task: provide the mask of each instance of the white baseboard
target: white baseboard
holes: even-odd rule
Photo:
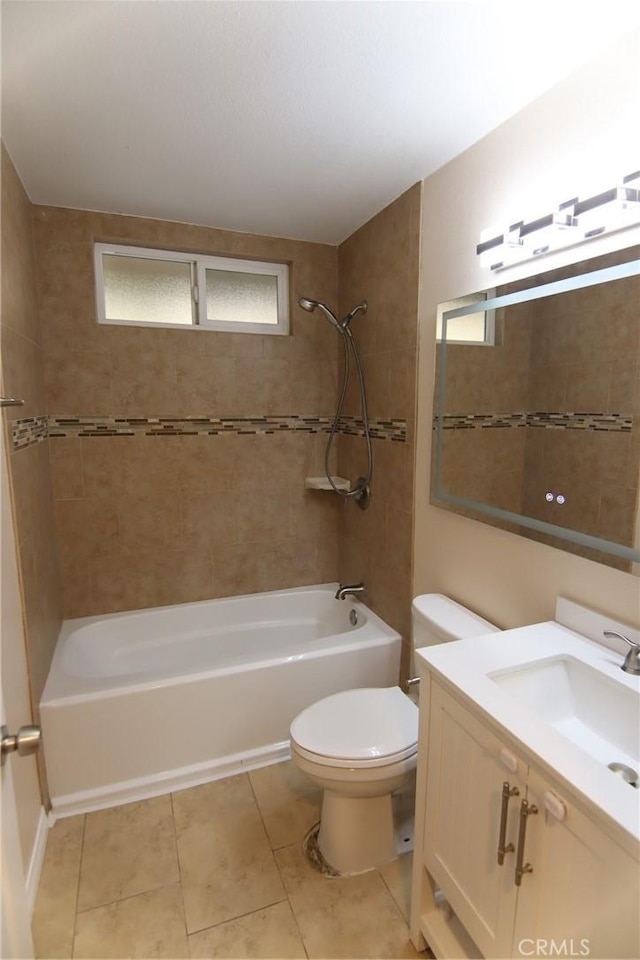
[[[109,784],[99,788],[51,798],[53,819],[86,813],[166,794],[287,760],[290,756],[289,740],[240,754],[236,754],[210,761],[132,780]]]
[[[29,917],[33,914],[45,853],[48,834],[48,830],[52,823],[45,811],[44,807],[41,807],[31,856],[28,868],[25,886]]]

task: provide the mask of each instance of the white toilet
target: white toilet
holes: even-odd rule
[[[301,712],[290,725],[290,738],[292,758],[300,770],[324,789],[318,847],[326,863],[342,876],[364,872],[396,858],[398,854],[394,831],[392,795],[407,783],[416,766],[418,730],[418,707],[399,687],[347,690],[322,699]],[[496,632],[498,628],[443,595],[429,594],[414,598],[412,606],[413,644],[415,648]]]

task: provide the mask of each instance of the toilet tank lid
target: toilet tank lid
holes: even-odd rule
[[[416,620],[422,621],[444,640],[452,640],[478,636],[498,631],[498,627],[487,621],[460,604],[441,594],[424,594],[414,598],[412,605],[413,615]]]

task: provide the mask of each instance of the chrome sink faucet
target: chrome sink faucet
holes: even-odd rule
[[[336,599],[344,600],[348,596],[356,596],[365,592],[366,592],[365,584],[361,582],[356,584],[344,584],[340,583],[335,595]]]
[[[635,675],[640,675],[640,644],[615,631],[604,631],[604,636],[610,639],[617,638],[625,641],[631,647],[626,655],[624,662],[621,667],[622,671]]]

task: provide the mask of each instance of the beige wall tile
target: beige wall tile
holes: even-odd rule
[[[103,500],[112,504],[130,497],[151,496],[158,492],[166,492],[177,496],[186,484],[191,484],[193,475],[200,476],[201,472],[199,458],[202,450],[198,440],[209,438],[186,437],[161,438],[150,436],[115,436],[117,437],[85,438],[80,440],[82,456],[84,490],[87,498],[96,501]],[[210,481],[210,471],[201,479]],[[196,462],[197,470],[192,470],[192,460]],[[185,448],[184,443],[189,443],[189,452]]]
[[[32,712],[37,718],[37,707],[49,666],[60,622],[61,599],[58,568],[52,531],[51,475],[48,459],[48,444],[44,442],[9,454],[9,468],[22,588]],[[45,413],[44,387],[40,330],[37,305],[31,205],[9,156],[2,145],[2,233],[1,242],[2,276],[0,332],[2,351],[2,377],[4,394],[24,399],[24,406],[6,409],[3,415],[8,422],[27,417],[39,417]]]
[[[140,958],[144,960],[151,958],[186,958],[190,956],[185,927],[180,884],[173,883],[158,889],[79,913],[77,917],[73,956],[83,958],[103,958],[107,960],[116,957]]]
[[[416,355],[415,346],[405,350],[395,350],[383,355],[387,366],[389,379],[389,403],[386,413],[382,416],[404,418],[413,417],[415,413],[416,373]]]
[[[213,596],[212,559],[194,548],[160,550],[152,557],[146,547],[140,553],[123,549],[112,554],[94,557],[89,564],[90,587],[94,610],[107,613],[117,611],[183,603],[207,599]],[[67,617],[79,615],[66,612]]]
[[[177,406],[185,416],[211,415],[211,411],[220,416],[237,416],[236,385],[236,365],[234,359],[214,356],[207,354],[195,356],[190,355],[180,355],[176,358],[177,396]]]
[[[212,577],[212,597],[222,597],[257,592],[266,589],[266,572],[262,550],[257,549],[256,544],[236,544],[221,548],[216,545],[211,561]]]
[[[182,534],[182,519],[180,504],[171,492],[156,489],[153,494],[145,493],[130,494],[118,500],[117,507],[118,533],[119,546],[125,551],[139,554],[147,550],[154,555],[156,551],[171,550],[179,550],[185,546]]]
[[[28,667],[34,720],[38,717],[39,703],[45,684],[59,632],[61,613],[61,602],[58,559],[55,548],[54,531],[50,518],[35,532],[33,536],[25,540],[20,547],[20,561],[22,582],[23,606],[28,646]]]
[[[335,358],[335,344],[313,317],[299,324],[294,317],[292,337],[263,337],[188,331],[154,330],[97,325],[94,305],[92,247],[94,240],[130,242],[209,253],[250,256],[285,261],[291,263],[291,304],[305,293],[333,303],[337,298],[337,251],[333,247],[250,235],[174,223],[37,206],[34,216],[41,311],[47,318],[47,348],[53,350],[64,342],[71,331],[75,347],[109,353],[112,407],[108,412],[137,415],[207,413],[256,414],[290,412],[289,374],[282,365],[294,352]],[[223,359],[237,360],[239,377],[238,396],[228,367],[215,365]],[[74,396],[72,385],[64,399],[75,411],[86,412],[82,395]],[[52,403],[61,396],[61,386],[51,372]],[[104,382],[100,408],[111,406]],[[208,379],[204,356],[210,356],[213,376]],[[201,409],[203,404],[214,403],[217,409]]]
[[[292,488],[291,497],[292,529],[298,537],[310,540],[315,537],[322,536],[327,536],[337,532],[340,515],[341,502],[338,497],[327,491],[306,490],[301,484]]]
[[[337,534],[333,536],[328,536],[324,535],[315,539],[316,554],[317,562],[317,572],[318,582],[322,583],[335,582],[339,580],[339,570],[340,540]]]
[[[340,340],[326,323],[296,307],[298,296],[316,297],[338,309],[338,252],[335,248],[121,216],[38,207],[34,213],[42,317],[46,317],[48,409],[59,414],[198,415],[332,414],[336,399]],[[97,612],[298,585],[336,578],[337,525],[342,518],[338,499],[304,493],[303,477],[323,472],[325,437],[290,433],[275,436],[125,437],[80,440],[81,473],[68,450],[57,454],[57,497],[79,499],[75,508],[57,509],[66,576],[75,580],[65,585],[66,611]],[[97,239],[280,259],[291,262],[292,336],[276,338],[97,325],[93,300],[92,243]],[[370,390],[382,416],[392,415],[390,394],[392,382],[397,406],[413,412],[416,291],[406,286],[415,269],[417,190],[413,190],[348,242],[343,251],[347,274],[339,295],[350,299],[349,276],[364,289],[380,273],[386,276],[376,292],[385,326],[384,352],[376,353],[376,304],[355,331],[368,358]],[[359,449],[353,464],[358,473],[364,472]],[[374,540],[375,512],[365,526]],[[189,573],[176,572],[174,565],[184,561]],[[81,558],[89,560],[80,584]]]
[[[173,794],[173,804],[187,927],[189,934],[286,899],[280,877],[248,779],[242,775]]]
[[[156,416],[221,416],[318,413],[315,397],[333,403],[336,343],[329,327],[292,306],[292,336],[279,338],[101,325],[96,322],[93,282],[92,243],[99,240],[289,261],[292,305],[304,294],[337,303],[337,251],[334,247],[239,234],[196,226],[37,206],[34,215],[40,308],[45,328],[47,406],[53,414]],[[82,473],[77,475],[69,451],[57,453],[57,498],[85,498],[79,507],[60,513],[60,536],[65,558],[67,611],[98,612],[240,592],[252,592],[281,579],[300,557],[302,548],[293,546],[289,502],[291,483],[301,483],[316,447],[309,437],[135,437],[80,440]],[[278,544],[279,569],[270,569],[272,554],[246,559],[243,542]],[[306,550],[297,579],[317,581],[318,553]],[[236,523],[233,493],[250,493]],[[90,559],[80,583],[81,559]],[[305,357],[308,365],[302,370],[295,364]],[[204,523],[197,523],[197,510],[203,511]],[[264,492],[256,505],[254,490]]]
[[[605,410],[614,411],[637,415],[640,410],[640,359],[634,360],[630,355],[625,359],[609,365],[609,379],[607,404]]]
[[[50,459],[54,499],[64,500],[69,499],[78,499],[84,497],[84,489],[81,441],[77,438],[59,438],[47,445]]]
[[[248,491],[237,503],[238,543],[258,543],[269,544],[276,540],[286,540],[292,536],[291,499],[288,491],[274,491],[256,490],[252,493]]]
[[[75,351],[68,348],[63,351],[59,346],[56,352],[46,353],[44,369],[47,412],[56,415],[111,415],[114,411],[114,399],[112,395],[111,361],[108,353],[100,350]]]
[[[182,536],[185,544],[189,545],[196,544],[204,552],[210,553],[217,552],[226,544],[237,544],[237,495],[229,491],[220,491],[214,494],[190,496],[186,492],[181,498],[183,529]]]
[[[291,410],[300,415],[318,416],[316,415],[329,416],[335,412],[338,398],[338,387],[336,379],[336,362],[334,357],[317,357],[309,360],[294,360],[289,362],[289,371],[291,395]],[[333,334],[332,330],[327,330],[328,337]]]
[[[60,573],[63,585],[62,604],[62,614],[64,618],[82,617],[93,615],[97,609],[92,588],[92,579],[91,570],[84,559],[64,549],[59,555]],[[107,612],[107,608],[102,612]]]
[[[3,266],[1,281],[2,309],[2,325],[37,345],[41,340],[37,312],[32,226],[31,221],[31,205],[5,146],[2,143],[2,208],[1,231],[2,262]]]
[[[318,574],[317,553],[314,537],[306,539],[296,537],[288,540],[278,540],[263,547],[261,556],[263,577],[262,582],[264,590],[274,590],[317,583]]]
[[[235,364],[236,392],[235,403],[236,414],[240,416],[265,415],[288,415],[293,412],[291,386],[288,361],[280,359],[261,360],[249,359],[236,359]]]
[[[76,500],[58,500],[55,505],[56,533],[60,547],[60,556],[77,557],[87,562],[104,555],[113,555],[120,547],[118,514],[114,504],[110,505],[104,500],[78,499]]]
[[[109,374],[111,385],[111,413],[127,416],[172,416],[178,409],[178,398],[176,364],[174,356],[155,345],[134,352],[126,349],[109,350]]]
[[[78,898],[78,912],[83,911],[175,883],[179,880],[178,865],[170,795],[87,814]]]
[[[362,349],[370,416],[414,418],[416,381],[417,311],[421,186],[415,185],[344,242],[339,249],[340,313],[346,313],[365,298],[369,306],[367,314],[354,319],[353,332]],[[339,575],[341,580],[363,579],[368,587],[367,602],[385,621],[404,633],[410,624],[411,566],[410,534],[413,509],[413,445],[374,440],[374,471],[371,506],[364,512],[349,503],[339,515]],[[354,479],[366,470],[364,441],[349,437],[339,438],[338,473]],[[387,511],[391,503],[401,503],[404,512],[401,528],[392,533]],[[351,415],[359,412],[359,397],[353,384],[344,407]]]
[[[12,420],[40,416],[45,412],[45,407],[42,362],[42,351],[39,344],[27,338],[20,333],[2,323],[0,327],[1,338],[3,387],[6,396],[24,399],[24,406],[6,408],[3,412],[7,420]],[[3,267],[3,277],[6,272]]]

